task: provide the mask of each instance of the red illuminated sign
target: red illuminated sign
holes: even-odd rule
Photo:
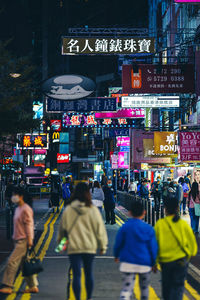
[[[57,156],[57,163],[69,163],[70,161],[70,156],[72,155],[68,154],[62,154],[58,153]]]
[[[27,134],[23,136],[21,135],[17,135],[19,142],[17,145],[17,149],[48,149],[48,135],[46,134]]]
[[[62,124],[61,120],[51,120],[50,122],[52,130],[55,131],[59,131],[60,132],[62,128]]]

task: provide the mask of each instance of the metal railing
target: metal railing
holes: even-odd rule
[[[164,217],[164,207],[162,199],[159,204],[154,201],[151,197],[147,199],[143,198],[140,197],[136,195],[132,195],[128,193],[124,192],[117,191],[117,203],[125,208],[126,209],[130,211],[132,202],[137,200],[142,202],[145,209],[146,210],[145,221],[146,222],[151,225],[154,226],[157,220]]]

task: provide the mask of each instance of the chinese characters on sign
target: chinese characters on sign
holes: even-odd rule
[[[179,107],[179,96],[129,96],[127,97],[122,97],[122,107],[130,108],[131,107],[138,107],[153,108],[157,108],[162,107],[160,108],[168,107],[172,107],[174,108]]]
[[[180,160],[183,161],[200,161],[200,132],[179,132],[180,146]]]
[[[115,139],[117,139],[117,147],[122,146],[130,146],[130,137],[119,136]]]
[[[145,112],[143,108],[139,108],[135,109],[120,109],[116,112],[99,113],[95,113],[95,117],[96,119],[113,118],[111,119],[118,118],[131,118],[129,119],[136,118],[145,118]]]
[[[110,97],[98,97],[96,98],[90,98],[78,100],[70,101],[57,100],[49,98],[46,99],[46,111],[50,113],[73,111],[77,112],[81,112],[102,111],[100,112],[109,111],[116,111],[117,109],[116,98]]]
[[[62,55],[76,54],[80,55],[81,54],[125,54],[146,53],[155,53],[155,38],[83,38],[63,37],[62,44]]]
[[[63,117],[63,128],[66,128],[71,126],[75,126],[85,127],[89,126],[106,127],[112,127],[129,126],[129,127],[134,124],[134,118],[133,120],[129,118],[116,118],[114,119],[110,118],[106,118],[96,119],[94,114],[89,115],[77,114],[78,115],[72,114],[64,114]]]
[[[194,69],[193,65],[150,65],[146,64],[142,65],[138,65],[139,71],[135,74],[131,65],[123,65],[122,80],[123,89],[123,93],[135,94],[136,93],[183,93],[193,93],[195,80],[194,79]]]
[[[178,150],[178,137],[177,132],[154,132],[154,148],[155,154],[161,154],[170,155],[177,154]]]
[[[17,149],[48,149],[48,135],[46,134],[27,134],[23,136],[22,135],[18,135],[18,138],[19,142],[17,145]]]

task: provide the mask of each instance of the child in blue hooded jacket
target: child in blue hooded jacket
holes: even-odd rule
[[[117,235],[114,250],[115,261],[117,262],[120,261],[120,270],[123,275],[123,287],[120,295],[120,299],[127,300],[131,299],[132,294],[135,280],[135,275],[139,273],[139,280],[141,292],[141,300],[148,300],[149,293],[150,275],[152,267],[155,265],[158,249],[158,247],[153,227],[145,223],[143,219],[146,213],[143,206],[141,202],[135,200],[132,204],[131,213],[132,217],[121,227]]]

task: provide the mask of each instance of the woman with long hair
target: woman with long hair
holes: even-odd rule
[[[59,228],[58,243],[66,236],[68,239],[68,253],[73,274],[73,289],[76,300],[80,300],[81,284],[81,265],[83,264],[85,276],[87,295],[87,300],[91,299],[94,285],[93,272],[93,263],[96,252],[99,248],[101,254],[106,253],[108,241],[106,230],[100,213],[97,207],[92,204],[91,196],[89,186],[85,183],[79,183],[76,187],[74,193],[71,198],[71,204],[64,210]]]
[[[197,182],[193,182],[191,190],[189,194],[189,210],[191,225],[192,229],[195,234],[198,234],[199,228],[199,216],[196,216],[195,213],[195,204],[200,204],[200,199],[199,184]]]
[[[105,198],[104,193],[98,181],[94,181],[94,185],[93,186],[90,190],[93,205],[95,205],[100,211],[102,213],[103,202]]]
[[[187,275],[188,263],[191,257],[197,255],[197,243],[193,232],[191,228],[186,221],[180,219],[179,212],[179,203],[177,195],[172,196],[168,195],[164,201],[164,204],[166,212],[166,217],[158,221],[155,226],[156,236],[159,248],[158,255],[157,259],[161,266],[162,272],[162,291],[164,300],[182,300],[184,291],[184,283]],[[156,271],[156,268],[153,269]]]
[[[18,206],[15,210],[14,219],[14,229],[13,238],[15,245],[15,247],[9,258],[5,269],[2,284],[3,282],[3,286],[0,290],[0,293],[7,294],[11,294],[13,291],[13,286],[14,282],[17,272],[25,257],[27,253],[27,250],[32,248],[33,244],[34,234],[34,226],[33,211],[29,204],[25,202],[28,198],[24,197],[24,188],[15,188],[12,195],[11,202]],[[36,275],[33,275],[25,278],[26,282],[27,282],[28,288],[25,293],[39,293],[38,287],[38,283]]]

